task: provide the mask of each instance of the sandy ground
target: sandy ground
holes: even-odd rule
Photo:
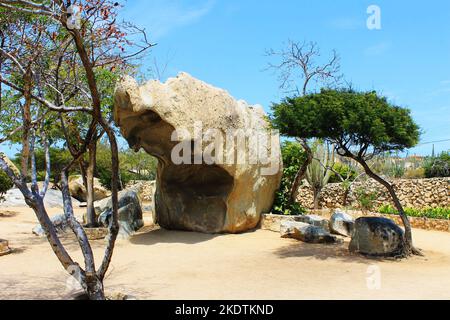
[[[310,245],[287,239],[281,239],[277,233],[261,230],[239,235],[210,235],[182,232],[172,232],[148,227],[129,241],[118,241],[109,275],[105,283],[107,293],[118,292],[132,295],[140,299],[450,299],[450,233],[414,230],[416,244],[426,252],[426,258],[417,257],[401,261],[367,259],[349,254],[345,245]],[[0,209],[0,237],[9,240],[14,253],[0,258],[0,299],[61,299],[70,294],[71,282],[51,251],[46,239],[38,238],[30,233],[36,222],[33,212],[27,208]],[[77,261],[82,261],[72,236],[65,236],[64,242]],[[102,254],[103,241],[96,241],[93,246],[99,262]],[[59,213],[59,209],[51,209],[52,214]]]

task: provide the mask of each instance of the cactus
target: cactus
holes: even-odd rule
[[[329,168],[333,167],[335,159],[335,152],[333,147],[327,144],[326,145],[320,142],[317,142],[314,148],[313,155],[313,160],[307,169],[306,178],[309,184],[313,190],[314,196],[314,209],[319,209],[319,201],[321,192],[328,182],[333,172]]]

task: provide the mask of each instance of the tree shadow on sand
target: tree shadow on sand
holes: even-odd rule
[[[0,213],[0,218],[11,218],[17,216],[19,213],[15,211],[3,210],[1,210]]]
[[[348,243],[340,244],[311,244],[299,242],[292,242],[288,245],[278,249],[273,253],[282,258],[305,258],[321,260],[338,260],[342,262],[353,263],[370,264],[376,262],[384,262],[391,261],[389,262],[400,261],[394,258],[388,258],[374,257],[351,253],[348,249]]]
[[[154,229],[150,231],[138,233],[129,239],[131,243],[137,245],[152,245],[160,243],[171,243],[190,244],[194,244],[202,242],[209,241],[220,235],[198,233],[194,232],[180,231],[173,231],[162,229]]]

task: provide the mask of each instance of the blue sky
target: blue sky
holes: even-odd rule
[[[396,104],[411,108],[415,119],[423,129],[422,143],[450,139],[450,0],[419,1],[393,0],[382,1],[345,0],[277,0],[128,0],[123,11],[124,18],[146,28],[152,41],[158,43],[146,60],[145,69],[151,66],[155,59],[159,65],[169,64],[164,77],[174,76],[182,70],[202,80],[227,90],[235,97],[256,104],[261,104],[268,112],[271,102],[279,102],[284,95],[279,89],[276,76],[264,70],[269,59],[265,54],[266,48],[280,49],[288,39],[299,41],[315,41],[320,46],[323,56],[327,56],[334,48],[341,57],[342,73],[359,90],[375,89],[387,96]],[[376,4],[381,8],[382,30],[369,30],[366,26],[368,5]],[[425,144],[411,150],[410,153],[431,154],[432,144]],[[434,144],[437,152],[450,149],[450,141]]]
[[[269,59],[265,54],[266,48],[280,49],[288,39],[299,41],[316,41],[325,57],[334,49],[339,53],[343,72],[347,81],[351,81],[357,89],[366,90],[375,89],[387,96],[395,103],[412,109],[414,117],[424,131],[422,143],[450,139],[450,0],[414,1],[309,0],[282,0],[278,1],[260,0],[128,0],[124,14],[125,18],[146,27],[152,40],[158,43],[148,59],[148,67],[155,58],[159,65],[169,64],[165,76],[174,76],[182,70],[200,79],[229,91],[234,97],[263,105],[268,112],[271,102],[277,102],[285,95],[279,90],[276,76],[264,70]],[[369,30],[366,25],[368,5],[377,4],[381,9],[381,30]],[[433,146],[428,144],[412,149],[411,153],[430,154]],[[436,151],[450,150],[450,141],[435,144]]]

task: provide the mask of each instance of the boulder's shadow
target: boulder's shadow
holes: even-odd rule
[[[385,258],[365,256],[359,254],[351,253],[348,249],[348,243],[340,244],[311,244],[299,242],[294,243],[278,249],[273,253],[282,258],[307,258],[321,260],[338,260],[344,262],[352,263],[371,264],[375,262],[392,261],[399,261],[393,258]]]
[[[220,235],[221,234],[206,234],[194,232],[182,231],[174,231],[157,228],[150,231],[138,233],[129,239],[131,243],[137,245],[151,245],[161,243],[171,243],[190,244],[194,244],[203,242],[211,240]]]

